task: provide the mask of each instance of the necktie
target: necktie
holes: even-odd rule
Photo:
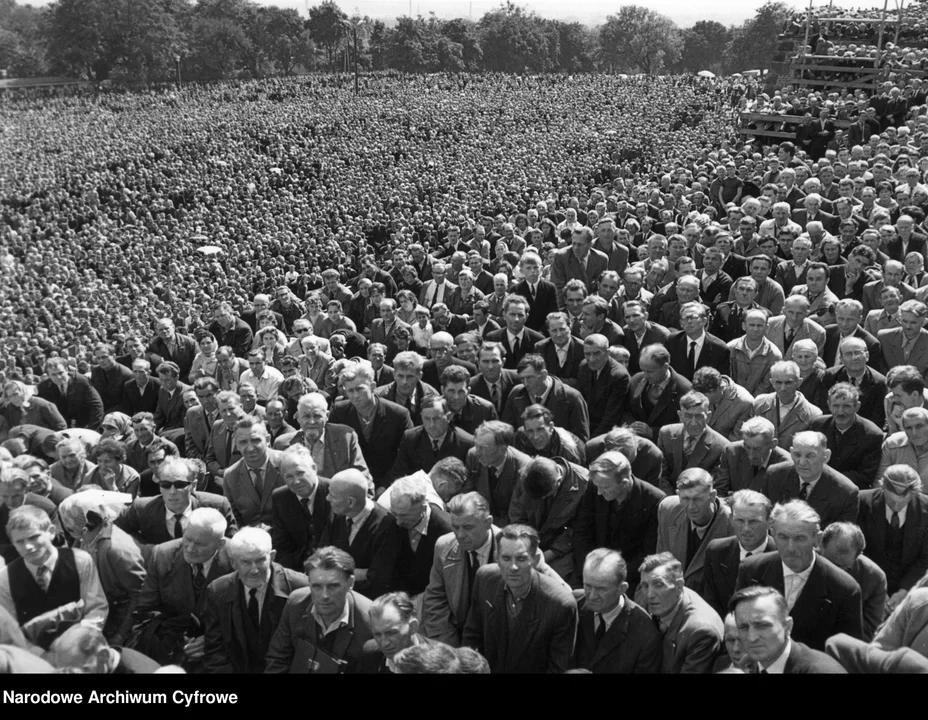
[[[47,592],[50,582],[50,572],[48,566],[42,565],[37,570],[35,580],[43,592]]]
[[[347,537],[350,544],[353,528],[353,523],[354,523],[353,519],[346,517]]]
[[[753,475],[755,478],[760,471],[761,471],[762,467],[760,466],[752,465],[752,469]]]
[[[690,376],[694,375],[695,370],[696,358],[696,341],[692,340],[690,342],[689,350],[687,358],[687,364],[689,371]]]
[[[468,556],[467,574],[468,582],[468,588],[472,590],[473,588],[476,572],[479,566],[479,562],[476,551],[469,551]]]
[[[183,514],[174,514],[174,537],[175,539],[183,537],[183,527],[182,522]]]
[[[684,458],[684,463],[688,460],[695,446],[696,438],[689,435],[686,435],[684,442],[683,452]]]
[[[231,466],[231,459],[233,455],[234,450],[233,443],[233,432],[230,430],[226,430],[226,460]]]
[[[890,524],[893,529],[900,529],[900,520],[898,512],[893,512],[891,518]]]
[[[536,298],[536,290],[535,285],[530,285],[530,291],[531,299],[534,301]]]
[[[263,471],[260,469],[256,470],[252,470],[250,471],[254,485],[256,491],[259,497],[263,494],[263,477],[262,479]]]
[[[791,345],[795,336],[795,331],[787,325],[784,335],[785,346],[788,347]]]
[[[201,564],[196,564],[193,582],[195,594],[198,598],[206,586],[206,576],[204,572],[204,566]]]
[[[304,512],[307,517],[311,519],[312,513],[312,509],[310,503],[310,498],[304,498],[300,500]]]
[[[255,627],[260,627],[260,617],[259,606],[257,596],[257,589],[253,588],[249,590],[249,597],[247,609],[248,614]]]
[[[605,635],[606,631],[606,624],[602,614],[600,613],[596,613],[595,617],[598,626],[595,633],[595,641],[597,646],[601,643]]]
[[[441,446],[441,442],[440,440],[432,439],[431,442],[433,450],[437,455],[439,451]]]
[[[803,482],[799,493],[799,499],[807,502],[809,491],[810,483],[806,482]]]
[[[858,386],[858,382],[857,378],[851,377],[849,378],[851,385],[856,387]]]
[[[491,394],[491,399],[498,412],[500,410],[499,403],[499,391],[497,383],[493,383],[490,388]]]

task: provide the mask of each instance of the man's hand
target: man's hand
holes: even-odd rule
[[[187,659],[194,660],[200,659],[204,656],[205,648],[205,636],[201,636],[187,642],[184,647],[184,652]]]
[[[634,421],[629,427],[638,435],[647,439],[651,439],[653,437],[653,433],[650,427],[646,423],[639,421]]]
[[[908,593],[907,590],[900,589],[887,599],[885,610],[886,617],[888,617],[895,608],[904,600]]]

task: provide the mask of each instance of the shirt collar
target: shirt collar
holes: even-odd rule
[[[524,335],[524,328],[518,335],[514,335],[507,327],[507,336],[511,345],[516,341],[521,341],[521,337]]]
[[[786,665],[791,651],[791,639],[787,637],[787,642],[783,651],[778,658],[765,668],[768,674],[784,674]]]
[[[422,536],[426,536],[431,513],[431,505],[426,502],[426,508],[419,522],[412,530],[418,533]]]
[[[898,513],[898,519],[901,527],[904,523],[906,518],[907,508],[907,503]],[[892,518],[893,512],[887,504],[885,507],[885,514],[887,522],[891,522]]]
[[[36,578],[39,567],[45,567],[49,570],[49,578],[53,572],[57,562],[58,556],[58,549],[53,547],[49,558],[41,565],[33,565],[27,562],[25,563],[27,568],[35,578]]]
[[[479,560],[481,565],[486,564],[489,560],[491,547],[494,540],[494,538],[492,530],[488,532],[487,538],[481,547],[475,551]]]
[[[178,513],[184,518],[189,519],[189,517],[192,512],[192,500],[189,500],[187,506],[182,513]],[[175,513],[171,512],[165,505],[165,513],[166,521],[173,523],[175,517]]]
[[[352,527],[357,528],[361,526],[370,515],[373,510],[375,505],[374,501],[369,498],[367,498],[365,502],[365,507],[352,521]]]
[[[602,619],[605,623],[607,631],[610,628],[616,619],[621,613],[625,606],[625,595],[620,596],[618,604],[609,612],[600,614]]]
[[[341,614],[337,619],[327,626],[319,613],[315,605],[311,608],[311,613],[316,621],[317,625],[323,629],[323,635],[327,635],[335,631],[344,626],[348,625],[350,615],[348,598],[346,595],[345,603]]]
[[[817,553],[813,553],[813,558],[808,568],[799,573],[795,573],[784,564],[782,564],[784,578],[791,576],[797,576],[803,579],[803,581],[807,581],[814,567]]]

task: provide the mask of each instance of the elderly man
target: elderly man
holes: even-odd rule
[[[627,566],[619,551],[598,548],[588,555],[583,570],[583,585],[584,595],[578,606],[579,612],[578,634],[570,667],[586,669],[594,673],[626,674],[659,672],[661,664],[661,637],[646,611],[627,596]]]
[[[37,392],[38,397],[53,403],[70,428],[81,428],[98,429],[104,416],[103,403],[98,393],[83,375],[71,371],[65,359],[59,357],[49,359],[45,367],[47,378],[39,382]]]
[[[830,452],[829,467],[845,476],[862,490],[868,490],[873,486],[879,465],[881,448],[884,438],[883,432],[861,412],[860,388],[847,382],[839,382],[828,389],[827,401],[830,414],[817,418],[810,423],[810,430],[822,433],[827,438],[827,445]],[[844,343],[859,343],[855,338]]]
[[[849,337],[841,341],[839,348],[840,365],[827,370],[822,378],[821,385],[821,401],[825,400],[830,389],[837,383],[850,383],[858,389],[861,405],[860,414],[882,428],[885,421],[885,410],[883,402],[888,390],[885,376],[869,366],[870,356],[866,343],[861,338]]]
[[[686,379],[691,381],[696,371],[703,367],[716,367],[721,373],[730,369],[730,351],[728,346],[720,339],[706,332],[705,328],[708,318],[705,307],[701,303],[689,302],[682,305],[680,311],[680,320],[683,328],[683,332],[673,334],[666,340],[665,344],[670,355],[672,364]]]
[[[849,337],[856,337],[864,341],[867,347],[869,355],[869,365],[878,371],[884,367],[883,353],[879,341],[863,329],[860,325],[863,319],[863,309],[861,303],[856,300],[846,298],[838,302],[835,307],[835,324],[826,326],[826,334],[825,345],[821,355],[827,367],[833,367],[841,363],[839,353],[840,345],[842,340]],[[896,364],[902,364],[902,360],[893,358]]]
[[[359,665],[359,673],[395,673],[394,657],[407,648],[429,644],[428,640],[419,633],[420,625],[415,605],[411,598],[404,592],[393,592],[379,597],[372,603],[370,611],[370,625],[373,638],[365,643]]]
[[[690,381],[678,373],[671,365],[671,355],[661,343],[642,348],[640,359],[641,372],[635,375],[630,382],[627,409],[621,420],[640,436],[650,439],[655,438],[660,427],[677,421],[680,398],[692,389]],[[635,567],[635,563],[629,558],[630,567]]]
[[[792,241],[791,250],[791,259],[778,264],[775,275],[777,281],[783,287],[784,293],[788,296],[794,287],[805,283],[809,262],[813,247],[812,240],[806,236],[800,236]]]
[[[474,438],[474,447],[467,453],[466,464],[470,478],[467,490],[474,489],[487,499],[493,516],[501,527],[509,524],[509,507],[516,484],[524,468],[531,462],[531,458],[513,447],[515,433],[511,425],[501,421],[487,421],[477,428]]]
[[[886,575],[874,561],[862,554],[866,544],[864,534],[856,524],[844,522],[830,524],[825,530],[821,542],[821,553],[836,566],[850,575],[860,585],[863,617],[863,639],[869,641],[886,618],[887,584]]]
[[[821,432],[805,431],[796,434],[790,449],[791,460],[769,468],[765,484],[761,492],[774,502],[783,503],[796,498],[808,503],[820,516],[826,525],[836,521],[855,522],[858,512],[858,488],[850,480],[827,465],[831,456],[825,436]]]
[[[798,365],[792,361],[779,361],[772,366],[770,374],[774,392],[760,395],[754,401],[754,415],[768,419],[774,424],[779,445],[784,448],[791,447],[793,437],[796,433],[807,429],[812,420],[822,415],[822,411],[814,404],[814,399],[806,399],[798,389],[801,382],[801,373]]]
[[[739,337],[744,334],[743,321],[744,315],[748,310],[761,308],[755,300],[757,289],[757,282],[751,277],[742,277],[735,282],[733,300],[720,304],[715,311],[711,327],[712,333],[724,341],[728,342]]]
[[[140,412],[154,412],[157,407],[161,381],[151,376],[151,365],[147,359],[139,358],[132,361],[131,376],[124,382],[122,390],[122,409],[130,417]]]
[[[193,624],[184,637],[193,636],[184,646],[185,664],[199,666],[205,654],[205,637],[201,629],[206,603],[207,587],[212,581],[229,573],[231,569],[227,555],[221,551],[226,541],[227,522],[220,512],[212,508],[201,507],[191,513],[181,539],[176,539],[154,546],[148,566],[148,571],[136,609],[136,620],[145,620],[157,612],[169,616],[195,617],[200,623]],[[139,646],[139,651],[152,656],[148,648]]]
[[[336,472],[353,467],[369,475],[368,466],[361,451],[356,433],[348,426],[328,422],[329,412],[327,401],[321,393],[313,392],[301,396],[297,404],[296,418],[301,431],[280,436],[274,443],[274,450],[283,450],[296,445],[302,445],[310,451],[316,464],[316,468],[322,477],[331,478]]]
[[[391,589],[393,585],[396,562],[402,539],[401,531],[392,515],[368,496],[368,481],[362,473],[353,469],[338,472],[329,482],[328,501],[334,516],[329,537],[332,545],[350,554],[359,568],[355,574],[359,591],[363,590],[369,595],[375,597]]]
[[[754,397],[744,388],[733,381],[731,377],[722,374],[714,368],[706,367],[699,369],[693,377],[693,390],[706,396],[710,402],[708,426],[723,437],[731,441],[738,440],[741,436],[740,431],[744,422],[752,416]]]
[[[677,279],[671,291],[661,295],[657,295],[652,302],[649,312],[651,319],[672,332],[682,330],[682,306],[694,302],[699,304],[699,281],[694,275],[683,275]],[[708,307],[703,305],[705,317],[708,316]],[[685,259],[681,259],[678,263]]]
[[[252,346],[254,338],[254,329],[244,320],[236,316],[230,303],[222,301],[213,312],[214,318],[214,324],[210,329],[213,333],[219,346],[230,346],[238,357],[245,357]],[[257,312],[258,295],[255,299]],[[261,311],[267,309],[262,307]]]
[[[523,357],[518,366],[518,377],[523,381],[511,389],[500,418],[514,427],[520,426],[523,413],[531,405],[542,405],[552,412],[556,425],[570,431],[581,440],[585,441],[590,435],[589,415],[587,405],[579,391],[567,385],[559,379],[550,375],[544,359],[541,355],[529,354]]]
[[[268,648],[265,673],[353,674],[357,672],[364,645],[371,637],[369,612],[371,601],[354,590],[356,570],[354,561],[348,553],[333,547],[325,547],[315,552],[307,562],[308,587],[295,590],[288,598],[278,625]]]
[[[208,586],[205,610],[205,643],[204,670],[209,673],[262,673],[265,668],[265,659],[271,639],[275,633],[290,594],[309,585],[305,575],[283,567],[274,561],[277,552],[272,547],[271,537],[266,531],[256,528],[243,528],[225,545],[234,572],[217,579]]]
[[[660,430],[657,444],[663,455],[660,486],[665,493],[671,494],[680,474],[688,468],[705,468],[714,473],[718,466],[719,460],[728,443],[726,439],[707,426],[709,415],[709,400],[703,394],[691,391],[681,398],[679,416],[681,422],[663,426]]]
[[[742,440],[730,443],[721,456],[718,475],[715,480],[715,488],[724,497],[743,489],[762,490],[765,485],[768,469],[776,464],[785,462],[790,459],[789,453],[779,447],[773,424],[765,418],[755,417],[746,421],[742,426],[741,432]]]
[[[775,317],[770,317],[767,323],[766,336],[770,342],[774,344],[786,360],[792,359],[792,355],[794,343],[803,339],[811,339],[816,345],[820,353],[824,349],[825,337],[825,332],[822,326],[810,317],[810,303],[807,296],[800,294],[791,294],[785,301],[783,314]]]
[[[773,537],[777,548],[777,553],[767,553],[744,559],[739,570],[737,590],[757,584],[773,588],[785,596],[793,624],[793,638],[815,649],[822,649],[827,639],[836,633],[845,632],[857,638],[862,638],[862,612],[860,587],[849,575],[816,552],[822,537],[820,515],[804,501],[796,500],[774,506],[771,517]]]
[[[362,453],[367,463],[379,494],[387,487],[389,476],[405,431],[413,428],[409,412],[403,407],[375,394],[373,372],[368,363],[351,363],[340,373],[339,380],[348,399],[335,404],[329,421],[351,427],[358,437]]]
[[[917,472],[907,465],[891,465],[880,475],[879,487],[860,493],[860,510],[857,522],[863,532],[866,543],[864,554],[875,562],[886,574],[888,599],[887,606],[890,611],[896,608],[911,590],[928,573],[928,498],[922,493],[923,483]]]
[[[471,377],[477,373],[477,368],[474,364],[453,356],[454,348],[454,336],[447,332],[435,332],[429,340],[429,351],[432,358],[425,361],[422,367],[422,381],[432,388],[438,388],[440,384],[440,376],[445,369],[452,366],[458,366],[464,368]]]
[[[900,365],[911,365],[917,367],[923,375],[928,371],[928,331],[924,327],[928,314],[928,306],[917,300],[908,300],[900,306],[899,327],[879,331],[879,341],[886,366],[891,368]]]
[[[766,310],[758,308],[747,311],[744,315],[743,325],[744,335],[729,342],[727,346],[730,353],[730,371],[732,380],[753,395],[771,391],[770,371],[774,364],[782,360],[782,353],[768,338],[768,322]]]
[[[306,559],[324,543],[326,536],[331,530],[331,507],[329,501],[329,480],[317,474],[317,468],[311,451],[302,445],[293,445],[282,454],[280,462],[280,472],[286,485],[272,492],[272,518],[270,531],[278,561],[282,566],[300,572]]]
[[[757,293],[754,300],[761,306],[768,309],[772,315],[779,315],[782,311],[785,300],[785,294],[779,283],[769,277],[774,268],[773,261],[769,256],[761,254],[749,258],[750,275],[755,281],[757,285]],[[727,299],[734,300],[734,286]]]
[[[640,592],[642,600],[659,630],[662,638],[662,658],[661,671],[666,674],[702,674],[710,671],[722,646],[724,632],[722,619],[697,593],[685,586],[682,565],[669,551],[646,556],[639,569],[641,576]]]
[[[390,476],[394,480],[410,475],[418,470],[429,472],[436,462],[442,458],[452,456],[464,461],[470,449],[474,447],[474,438],[471,434],[451,425],[452,414],[447,401],[443,396],[431,395],[422,402],[422,425],[406,431],[400,444]]]
[[[733,532],[730,521],[731,512],[728,506],[718,498],[713,486],[712,474],[697,467],[682,471],[676,481],[676,495],[671,495],[663,499],[658,507],[658,527],[657,552],[670,552],[681,563],[685,585],[701,595],[704,595],[706,548],[711,540],[731,536]]]
[[[577,387],[589,410],[591,435],[598,435],[606,432],[619,422],[625,407],[629,383],[629,376],[625,367],[609,356],[609,342],[605,336],[600,334],[587,335],[583,343],[584,359],[578,370]]]
[[[431,278],[427,279],[420,273],[420,277],[424,282],[419,297],[419,304],[429,309],[438,304],[447,304],[457,285],[445,279],[449,268],[444,262],[436,262],[431,265]]]
[[[69,490],[75,491],[79,490],[93,473],[97,466],[86,458],[86,447],[81,440],[74,438],[64,438],[55,444],[55,453],[58,459],[49,468],[49,473],[52,479]]]
[[[563,672],[567,669],[572,652],[577,624],[577,605],[569,589],[537,570],[539,539],[538,533],[531,527],[515,524],[502,529],[496,539],[496,563],[482,566],[475,572],[472,601],[463,633],[462,644],[474,648],[488,660],[492,673],[524,673]]]

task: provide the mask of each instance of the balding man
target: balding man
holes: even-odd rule
[[[522,382],[511,389],[501,414],[501,419],[514,427],[520,426],[523,413],[532,405],[541,405],[551,410],[556,425],[569,431],[582,440],[586,440],[590,435],[587,403],[579,391],[567,385],[560,379],[550,374],[543,356],[536,354],[527,354],[520,361],[518,367],[518,377]]]
[[[252,346],[254,337],[254,329],[244,320],[236,316],[231,304],[227,302],[222,302],[215,309],[213,314],[214,322],[209,329],[215,336],[219,346],[230,346],[238,357],[245,357]],[[256,295],[256,304],[259,299]]]
[[[99,428],[104,416],[103,403],[99,394],[84,376],[72,371],[64,358],[57,357],[48,359],[45,369],[48,377],[38,383],[37,396],[54,404],[69,428],[87,428],[94,430]]]
[[[761,417],[753,417],[744,422],[740,432],[742,440],[730,443],[722,454],[715,482],[715,488],[724,498],[743,489],[759,491],[764,487],[767,471],[772,466],[789,460],[790,456],[786,451],[779,447],[773,422]]]
[[[154,413],[158,404],[159,391],[161,386],[160,380],[151,377],[151,365],[149,361],[143,358],[139,358],[132,361],[131,376],[123,383],[122,394],[122,409],[130,417],[140,412],[149,412]]]
[[[792,359],[793,346],[795,342],[804,339],[811,339],[816,345],[820,354],[824,348],[825,336],[824,328],[809,317],[810,305],[808,297],[801,294],[791,294],[785,300],[783,314],[768,318],[766,337],[774,344],[781,353],[784,359]]]
[[[825,526],[836,521],[857,522],[859,490],[849,479],[826,465],[831,456],[825,436],[821,432],[803,431],[793,437],[790,451],[791,459],[769,469],[764,487],[761,492],[774,502],[783,503],[793,499],[800,499],[807,503],[817,512]]]
[[[630,380],[628,372],[624,366],[609,356],[609,341],[603,334],[593,334],[586,337],[583,344],[584,360],[579,367],[577,381],[577,389],[586,402],[590,420],[590,435],[594,436],[607,432],[614,426],[619,424],[626,405]]]
[[[368,496],[368,480],[360,471],[349,469],[338,473],[330,480],[328,498],[333,515],[330,537],[334,546],[351,554],[356,565],[355,580],[358,591],[375,598],[392,588],[396,564],[402,538],[401,531],[392,515]]]
[[[265,656],[272,637],[279,623],[286,601],[293,591],[308,586],[308,580],[303,573],[287,569],[276,563],[270,535],[262,529],[249,527],[241,529],[227,544],[226,549],[234,571],[218,579],[208,587],[205,611],[205,643],[204,670],[209,673],[262,673],[265,667]]]
[[[102,632],[95,628],[79,625],[66,630],[52,645],[46,658],[60,671],[69,671],[90,674],[152,674],[160,668],[159,664],[150,658],[133,649],[111,647]]]
[[[453,356],[454,346],[454,338],[449,332],[434,332],[429,340],[430,359],[425,361],[422,367],[422,381],[433,389],[440,387],[440,376],[445,369],[453,365],[463,367],[471,377],[477,374],[477,367],[472,363],[460,359]]]

